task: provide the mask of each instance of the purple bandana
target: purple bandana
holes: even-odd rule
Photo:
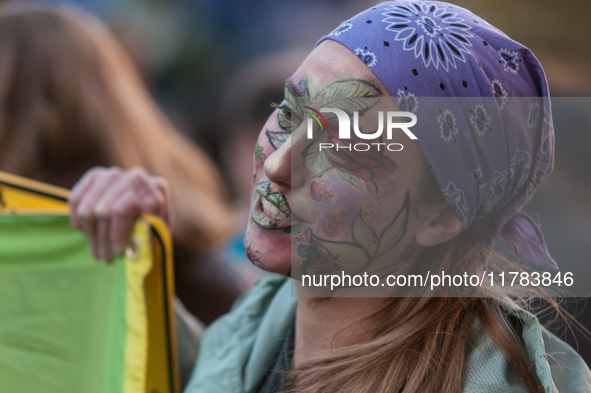
[[[544,267],[558,269],[556,263],[549,254],[542,233],[532,218],[520,211],[540,183],[552,170],[554,158],[554,136],[547,83],[542,67],[529,49],[513,40],[478,16],[459,6],[433,1],[402,1],[382,3],[346,21],[319,42],[329,39],[339,42],[355,53],[372,71],[396,100],[401,110],[415,113],[419,122],[413,129],[422,152],[446,198],[465,229],[474,229],[486,240],[504,238],[512,244],[518,256]]]

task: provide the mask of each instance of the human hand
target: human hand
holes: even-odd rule
[[[104,261],[108,261],[124,252],[134,222],[141,212],[158,216],[171,228],[171,218],[170,195],[168,183],[164,178],[149,175],[142,167],[136,167],[126,170],[116,167],[107,168],[101,167],[96,167],[89,170],[78,182],[73,188],[68,200],[70,211],[70,221],[73,227],[83,230],[87,236],[92,255]]]

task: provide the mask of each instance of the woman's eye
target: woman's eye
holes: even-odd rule
[[[280,104],[272,104],[272,108],[273,107],[279,110],[277,116],[278,123],[281,128],[285,130],[289,130],[292,126],[292,112],[291,108],[287,102],[284,101]]]
[[[293,120],[291,118],[292,115],[291,110],[289,107],[285,106],[281,106],[280,108],[280,112],[284,118],[288,121],[289,121]]]

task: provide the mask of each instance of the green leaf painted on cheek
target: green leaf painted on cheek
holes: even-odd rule
[[[335,108],[340,109],[344,111],[350,115],[352,120],[353,112],[356,111],[360,113],[358,114],[362,114],[373,106],[378,102],[378,99],[366,99],[360,100],[359,98],[349,97],[332,97],[331,99],[327,98],[325,103],[324,101],[322,107]]]
[[[327,250],[339,262],[345,271],[354,271],[366,265],[370,258],[364,249],[357,245],[351,243],[341,242],[333,242],[316,238],[316,242],[323,248]]]
[[[409,203],[409,195],[407,192],[404,204],[391,223],[385,229],[380,236],[378,249],[376,255],[378,256],[383,254],[396,245],[405,234],[408,221]]]
[[[284,91],[284,100],[288,102],[290,106],[292,113],[292,118],[294,121],[298,121],[298,119],[300,123],[303,118],[303,113],[302,109],[298,103],[298,102],[295,96],[286,88]]]
[[[310,90],[313,89],[312,83],[313,79],[313,75],[311,71],[308,71],[306,75],[301,79],[298,85],[299,88],[302,95],[302,98],[306,100],[310,98]]]
[[[370,108],[378,102],[378,98],[381,94],[379,90],[372,84],[366,81],[357,79],[353,80],[347,80],[334,82],[323,88],[315,95],[314,100],[318,102],[321,107],[325,107],[341,109],[349,113],[356,111],[363,112]]]
[[[375,255],[377,244],[377,236],[374,231],[370,228],[364,220],[361,214],[359,214],[353,219],[352,226],[352,232],[353,238],[355,242],[364,248],[371,255]]]
[[[346,170],[341,168],[336,168],[337,173],[340,179],[345,181],[349,183],[355,187],[359,189],[364,189],[364,186],[365,182],[361,178]]]
[[[304,158],[304,164],[306,169],[310,175],[315,177],[320,176],[333,167],[333,166],[327,158],[325,153],[316,149],[318,149],[317,143],[313,143],[308,145],[302,154],[303,154]]]

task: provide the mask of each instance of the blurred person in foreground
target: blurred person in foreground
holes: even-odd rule
[[[244,240],[247,255],[255,265],[269,273],[223,317],[210,326],[203,339],[194,373],[185,392],[351,392],[437,393],[442,392],[591,392],[591,372],[578,353],[544,328],[526,303],[511,297],[507,288],[472,286],[438,288],[433,293],[418,284],[415,288],[379,287],[349,283],[303,288],[304,275],[322,276],[397,274],[432,272],[473,276],[492,268],[500,260],[492,249],[493,240],[502,238],[513,244],[516,254],[540,270],[557,269],[537,224],[520,210],[554,166],[554,133],[544,70],[530,51],[463,7],[436,1],[383,2],[343,22],[320,42],[286,82],[285,95],[260,132],[254,155],[251,214]],[[93,237],[97,227],[77,211],[78,206],[97,199],[93,185],[102,183],[110,175],[103,172],[86,174],[71,193],[71,222]],[[389,109],[409,112],[418,119],[415,139],[398,127],[387,139],[375,131],[377,116]],[[352,138],[349,121],[341,128],[333,115],[314,122],[322,107],[357,113],[360,125]],[[365,140],[378,146],[393,142],[405,147],[397,150],[334,148]],[[162,201],[158,208],[166,211],[166,194],[156,189],[136,197]],[[113,213],[112,219],[131,221],[138,215]],[[333,144],[323,152],[317,143]],[[292,297],[292,286],[296,286],[298,298]],[[125,190],[136,193],[132,183]]]
[[[176,131],[149,95],[127,53],[102,22],[87,12],[63,6],[54,6],[23,2],[9,2],[0,4],[0,170],[69,188],[91,167],[102,166],[98,171],[108,174],[100,184],[93,184],[93,189],[106,198],[124,197],[133,204],[131,209],[159,215],[168,223],[174,222],[174,244],[176,293],[191,312],[207,324],[226,311],[244,288],[241,278],[222,262],[216,260],[208,251],[233,230],[234,219],[225,202],[226,191],[221,183],[218,171],[202,151]],[[104,232],[128,232],[130,223],[111,220],[109,210],[90,210],[87,205],[79,207],[79,212],[98,225],[98,231],[88,239],[94,257],[109,260],[124,249],[125,243],[114,243],[104,248]],[[130,183],[142,194],[156,187],[166,194],[173,208],[167,214],[158,201],[132,200],[133,194],[125,190]],[[160,178],[149,178],[147,172],[166,178],[168,185]]]

